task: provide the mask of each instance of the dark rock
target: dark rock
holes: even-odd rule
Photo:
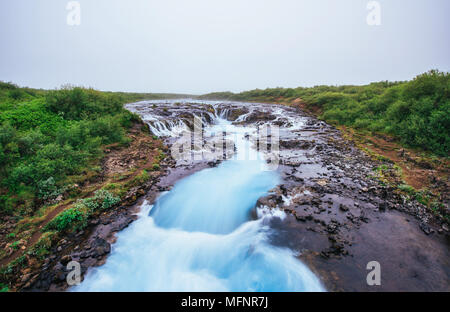
[[[296,220],[303,222],[307,221],[305,220],[307,219],[303,216],[299,215],[296,214],[295,216]]]
[[[312,148],[313,145],[312,142],[304,140],[290,140],[288,141],[284,140],[280,140],[279,144],[281,148],[288,149],[308,149]]]
[[[256,205],[259,206],[266,206],[271,208],[275,208],[275,207],[283,202],[281,195],[275,194],[270,194],[270,195],[263,197],[259,198]]]
[[[230,121],[234,121],[240,116],[248,113],[249,112],[248,108],[242,107],[243,108],[239,108],[233,109],[228,111],[228,114],[227,119]]]
[[[72,259],[73,258],[69,255],[66,255],[62,257],[60,261],[63,265],[67,265]]]
[[[61,282],[65,280],[66,279],[66,275],[65,273],[60,271],[61,272],[57,272],[54,277],[54,281],[59,282]]]
[[[419,226],[422,231],[427,235],[429,235],[435,232],[434,231],[434,230],[427,225],[428,224],[423,223],[422,222]]]
[[[256,111],[255,111],[250,114],[247,117],[245,121],[249,123],[251,123],[259,121],[270,121],[276,119],[277,117],[270,112]]]
[[[105,240],[101,238],[97,238],[93,243],[92,247],[93,249],[92,256],[96,257],[100,257],[111,252],[111,247],[109,243]]]

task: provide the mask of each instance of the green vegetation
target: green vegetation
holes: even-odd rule
[[[73,177],[85,172],[94,171],[102,155],[102,146],[115,143],[127,144],[130,140],[126,135],[127,131],[139,117],[122,108],[123,103],[139,99],[145,95],[103,92],[77,87],[66,86],[58,90],[49,91],[20,88],[10,83],[0,82],[0,213],[20,215],[29,215],[44,203],[54,199],[66,191]],[[83,218],[79,212],[70,211],[74,214],[66,218]]]
[[[158,171],[160,169],[160,165],[156,163],[152,165],[152,170],[154,171]]]
[[[150,180],[150,176],[146,170],[142,170],[142,172],[141,172],[132,179],[126,183],[127,188],[128,187],[132,187],[140,185],[145,183]]]
[[[39,259],[43,259],[50,254],[50,250],[54,241],[57,236],[57,232],[45,232],[41,237],[38,242],[34,245],[30,254],[36,255]]]
[[[44,232],[45,231],[55,230],[59,232],[72,231],[81,230],[87,226],[88,215],[88,211],[85,206],[80,205],[76,205],[71,208],[64,211],[56,217],[44,228]]]
[[[414,188],[408,185],[404,184],[403,184],[399,186],[398,189],[403,192],[411,196],[413,196],[415,193],[416,192]]]
[[[57,216],[44,227],[43,231],[52,231],[65,232],[83,230],[87,225],[87,221],[94,213],[108,209],[120,202],[120,198],[115,196],[107,190],[102,189],[95,192],[93,197],[80,200],[72,207],[64,211]]]
[[[380,82],[362,86],[318,86],[310,88],[277,88],[262,90],[257,89],[236,94],[228,92],[214,93],[203,96],[201,98],[256,101],[279,101],[289,103],[296,99],[300,99],[305,108],[318,113],[320,117],[328,122],[374,132],[385,133],[395,136],[403,145],[429,151],[435,155],[448,157],[450,146],[450,74],[433,70],[418,76],[409,82]]]
[[[6,285],[2,283],[0,283],[0,292],[7,292],[9,291],[9,287]]]

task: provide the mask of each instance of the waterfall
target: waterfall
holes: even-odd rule
[[[265,163],[254,149],[250,148],[244,134],[255,132],[254,128],[238,127],[223,119],[218,119],[215,125],[208,127],[208,132],[220,132],[226,130],[229,139],[234,140],[237,150],[235,157],[222,163],[218,167],[202,170],[176,183],[172,190],[161,195],[153,206],[146,202],[141,207],[140,218],[118,234],[117,242],[113,246],[111,254],[103,266],[90,270],[81,284],[73,288],[74,291],[323,291],[324,289],[317,277],[297,258],[297,253],[289,249],[273,246],[269,239],[273,230],[268,225],[271,219],[287,217],[282,211],[263,207],[257,207],[257,219],[252,221],[251,212],[255,207],[258,198],[265,195],[280,182],[277,172],[268,170]],[[151,130],[163,134],[177,125],[154,122]],[[224,110],[218,115],[223,118],[228,112]]]

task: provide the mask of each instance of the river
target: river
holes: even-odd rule
[[[270,243],[271,228],[268,222],[273,218],[286,218],[285,213],[278,209],[258,208],[252,212],[258,199],[266,194],[279,183],[278,172],[269,170],[257,151],[250,147],[245,135],[256,128],[232,125],[228,120],[216,117],[214,122],[206,128],[206,132],[226,131],[227,137],[235,143],[236,149],[234,156],[215,167],[202,170],[177,182],[171,190],[161,195],[153,205],[144,201],[139,214],[139,219],[117,235],[117,241],[113,246],[111,254],[103,266],[90,270],[81,284],[71,289],[75,291],[324,291],[319,279],[298,258],[298,254],[290,249],[275,246]]]

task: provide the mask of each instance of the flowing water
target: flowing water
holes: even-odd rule
[[[285,218],[284,212],[261,208],[257,209],[258,219],[252,221],[251,212],[258,199],[279,183],[279,178],[276,171],[268,171],[265,163],[245,138],[245,133],[254,131],[254,129],[234,126],[220,118],[207,131],[221,131],[225,126],[228,136],[236,143],[237,151],[233,158],[222,163],[216,167],[200,171],[176,183],[171,191],[161,195],[154,205],[143,203],[140,218],[120,233],[106,264],[98,268],[90,270],[81,284],[72,290],[79,291],[322,291],[323,288],[316,277],[296,256],[292,250],[271,245],[269,239],[272,230],[269,226],[270,218]]]

